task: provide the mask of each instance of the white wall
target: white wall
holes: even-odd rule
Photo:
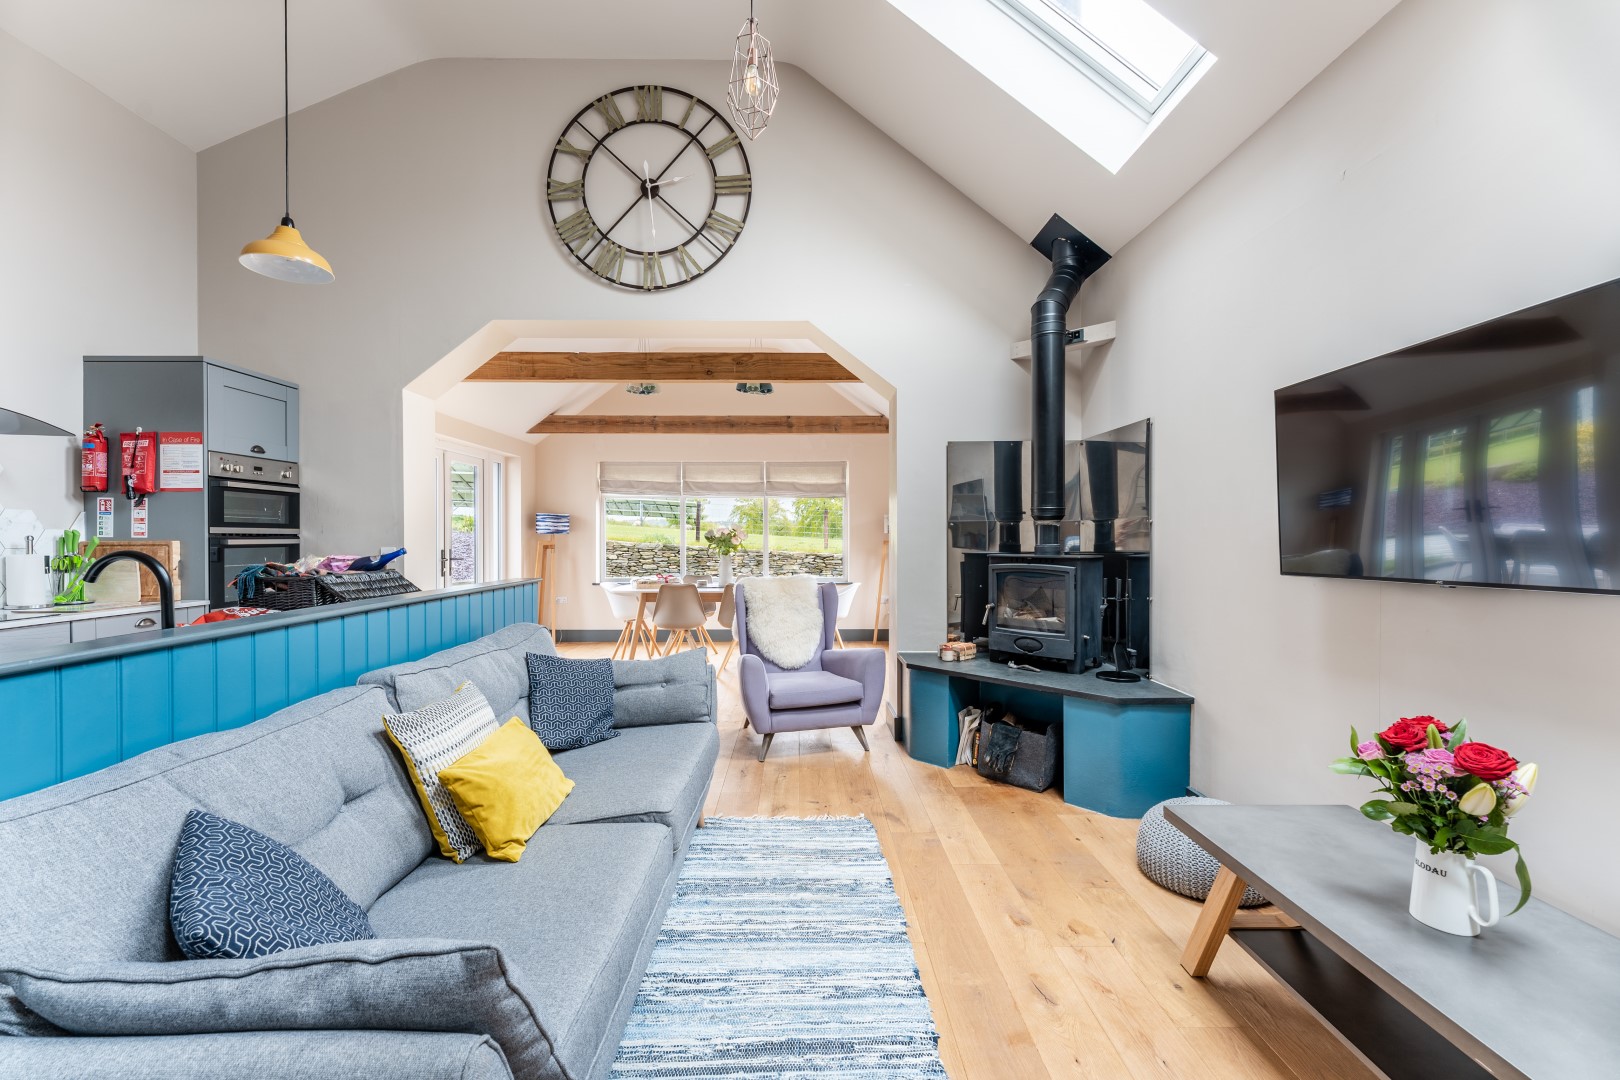
[[[273,223],[279,197],[279,126],[259,129],[204,151],[199,158],[201,339],[204,350],[303,383],[303,444],[307,481],[328,510],[310,529],[313,548],[366,550],[407,530],[397,468],[405,449],[398,395],[408,382],[494,319],[809,321],[895,388],[898,494],[896,627],[902,645],[927,648],[944,631],[938,601],[943,576],[944,444],[951,438],[1023,438],[1027,433],[1028,383],[1005,358],[1009,342],[1027,335],[1027,309],[1045,275],[1040,256],[799,70],[784,69],[783,103],[767,134],[749,147],[756,196],[746,234],[726,263],[690,286],[652,295],[631,294],[586,276],[559,247],[540,196],[546,158],[566,119],[608,89],[652,80],[686,87],[719,101],[727,69],[713,63],[456,60],[420,64],[306,109],[294,116],[294,216],[307,239],[333,262],[338,280],[320,288],[284,286],[236,271],[235,251]],[[355,409],[352,393],[362,385],[379,407]]]
[[[82,428],[82,356],[89,354],[195,354],[197,333],[196,170],[192,152],[7,34],[0,33],[0,201],[5,208],[5,259],[0,262],[0,404],[78,433]],[[0,506],[33,512],[53,531],[68,527],[81,509],[76,445],[69,440],[0,435]]]
[[[1620,127],[1613,122],[1620,78],[1612,53],[1620,34],[1620,8],[1603,0],[1525,4],[1502,0],[1407,0],[1091,281],[1082,296],[1087,321],[1118,318],[1120,338],[1087,362],[1085,426],[1094,431],[1150,414],[1155,421],[1154,632],[1158,674],[1195,695],[1193,783],[1216,797],[1249,802],[1362,802],[1366,782],[1328,775],[1324,763],[1343,752],[1350,724],[1366,731],[1404,714],[1465,717],[1479,737],[1543,765],[1537,800],[1514,823],[1541,895],[1613,931],[1620,928],[1612,897],[1620,882],[1605,830],[1620,745],[1612,671],[1620,630],[1620,599],[1288,578],[1278,575],[1271,396],[1275,388],[1620,275]]]

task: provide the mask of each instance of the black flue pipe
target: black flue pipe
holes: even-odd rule
[[[1065,511],[1063,466],[1066,425],[1066,340],[1068,312],[1090,268],[1082,254],[1080,242],[1060,235],[1051,242],[1052,272],[1031,310],[1031,371],[1033,387],[1031,466],[1031,515],[1036,525],[1036,554],[1057,554],[1061,552],[1060,524]]]

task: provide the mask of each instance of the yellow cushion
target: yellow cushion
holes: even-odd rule
[[[574,787],[527,724],[515,716],[470,752],[439,772],[438,777],[492,859],[517,862],[530,838],[555,811]]]

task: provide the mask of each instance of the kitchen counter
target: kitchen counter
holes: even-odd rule
[[[0,608],[0,629],[15,625],[48,625],[116,615],[147,614],[161,615],[160,605],[156,603],[94,602],[81,609],[47,612],[14,610],[9,608]],[[206,611],[206,601],[176,601],[176,624],[192,620]],[[191,618],[183,619],[180,612],[188,612]]]

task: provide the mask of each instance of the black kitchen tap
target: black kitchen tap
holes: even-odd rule
[[[175,609],[172,580],[165,566],[150,554],[137,551],[115,551],[95,559],[86,570],[83,580],[88,583],[94,583],[107,566],[121,560],[134,560],[152,572],[158,583],[161,613],[161,629],[175,629]]]

